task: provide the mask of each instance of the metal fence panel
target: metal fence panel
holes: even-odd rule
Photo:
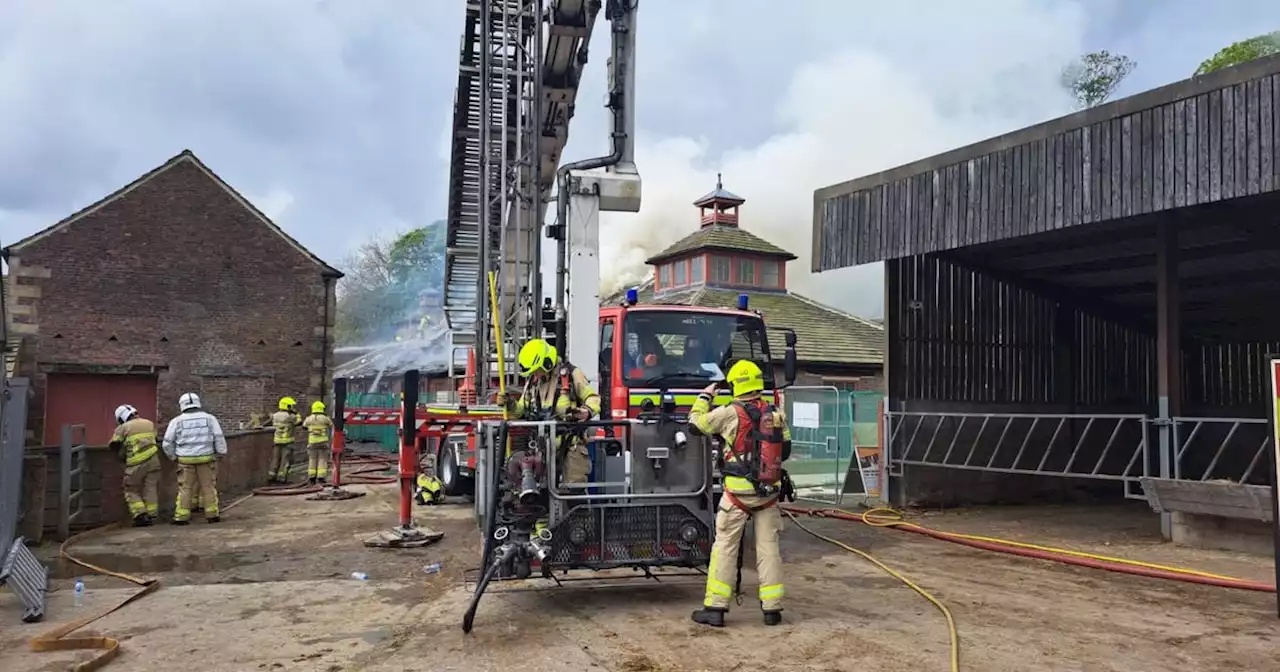
[[[82,512],[87,457],[85,444],[86,428],[84,424],[67,424],[62,427],[60,450],[60,488],[58,525],[60,538],[69,539],[71,526]]]
[[[855,426],[855,411],[852,393],[828,386],[818,387],[788,387],[784,394],[784,408],[790,425],[793,448],[791,458],[785,465],[796,486],[798,497],[838,503],[843,493],[846,475],[860,435]]]
[[[7,549],[16,535],[21,515],[22,482],[29,381],[23,378],[4,380],[0,393],[3,397],[3,408],[0,414],[0,549]]]

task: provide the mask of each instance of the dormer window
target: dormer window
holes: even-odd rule
[[[755,260],[750,258],[738,258],[738,275],[736,285],[751,286],[756,284],[755,267]]]
[[[731,280],[731,267],[729,257],[721,255],[715,255],[710,258],[711,262],[710,282],[720,284],[728,284]]]

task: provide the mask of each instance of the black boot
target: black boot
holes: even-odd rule
[[[324,477],[317,477],[317,480],[316,478],[317,483],[321,485],[325,485],[326,483],[326,478]]]
[[[220,516],[215,515],[207,518],[207,522],[210,523],[217,523],[221,521]]]
[[[204,511],[203,507],[201,506],[195,506],[191,509],[193,513],[200,513]]]
[[[178,520],[174,519],[171,524],[181,526],[189,525],[190,521],[188,520]]]
[[[309,484],[312,485],[316,485],[317,483],[317,479],[316,477],[313,477],[309,478]]]
[[[763,611],[763,623],[767,626],[775,626],[780,624],[782,619],[780,610],[773,611]]]
[[[714,627],[724,627],[724,617],[727,610],[718,608],[706,607],[705,608],[692,612],[691,619],[697,623]]]
[[[132,520],[133,527],[143,527],[150,526],[152,523],[151,519],[146,513],[135,516]]]

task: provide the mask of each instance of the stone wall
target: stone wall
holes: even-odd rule
[[[104,446],[86,448],[86,470],[84,476],[83,510],[72,525],[73,532],[128,519],[123,496],[123,466],[115,453]],[[54,536],[58,526],[60,474],[60,460],[57,448],[30,448],[25,462],[24,487],[23,511],[27,512],[22,522],[21,533],[30,540],[37,541],[44,535]],[[272,430],[251,430],[227,433],[228,454],[218,465],[218,486],[220,501],[225,504],[265,484],[272,451]],[[159,502],[162,520],[171,518],[175,503],[177,489],[176,464],[161,455],[162,471],[159,488]]]

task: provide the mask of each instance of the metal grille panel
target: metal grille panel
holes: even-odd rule
[[[593,567],[640,564],[663,565],[700,566],[709,562],[713,530],[684,506],[672,504],[656,505],[583,506],[575,507],[555,529],[552,550],[552,564],[560,566],[589,565]],[[679,531],[686,526],[692,526],[698,530],[697,538],[691,543],[684,542]],[[580,544],[573,543],[571,536],[575,527],[585,532],[585,540]]]

